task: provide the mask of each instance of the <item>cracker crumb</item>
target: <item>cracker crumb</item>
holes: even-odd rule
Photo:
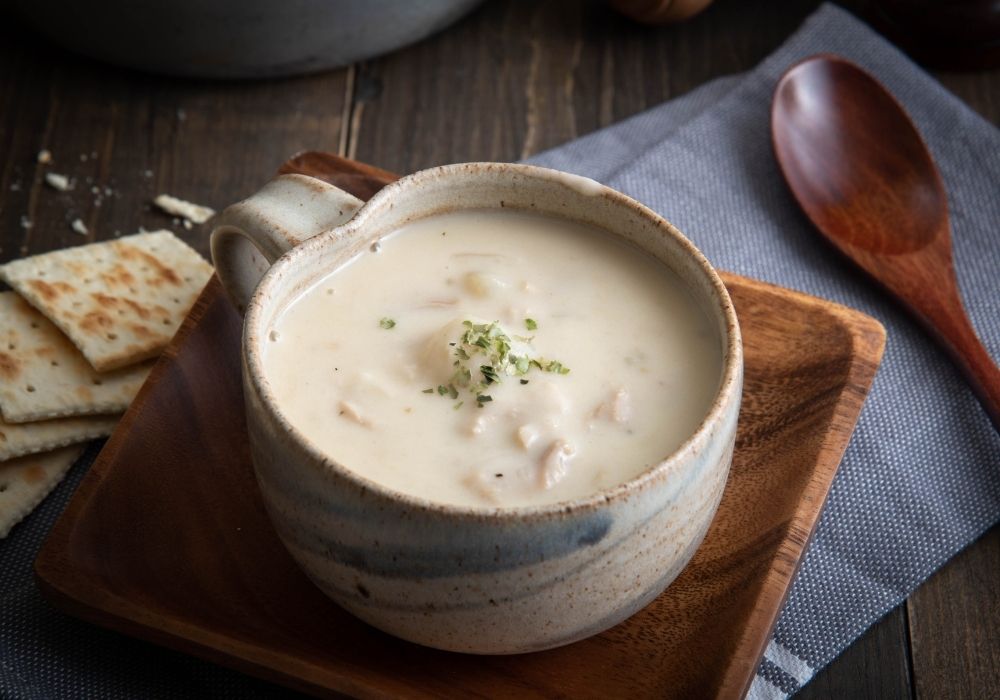
[[[166,194],[160,194],[152,201],[156,206],[165,212],[169,214],[184,218],[194,223],[203,224],[216,213],[213,209],[204,206],[191,203]]]
[[[20,226],[25,229],[32,229],[33,224],[30,218],[23,214],[20,218]]]
[[[81,219],[77,218],[72,221],[71,226],[72,230],[81,235],[87,235],[89,232],[86,226]]]
[[[187,117],[185,109],[176,109],[176,115],[177,119],[182,122],[186,120]]]
[[[9,190],[13,192],[17,192],[21,190],[21,184],[19,181],[15,181],[10,184]]]
[[[85,153],[81,153],[79,157],[80,161],[83,162],[87,162],[89,156]]]
[[[192,222],[188,219],[184,219],[183,222],[183,227],[187,230],[192,230],[193,226]]]
[[[37,162],[40,164],[49,164],[52,160],[52,156],[50,151],[46,149],[43,149],[38,152],[37,157]]]
[[[72,189],[72,183],[67,176],[58,173],[50,172],[45,174],[44,178],[46,183],[47,184],[54,189],[64,192]]]

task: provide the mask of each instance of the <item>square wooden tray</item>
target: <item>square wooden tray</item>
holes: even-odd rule
[[[35,563],[38,583],[52,603],[86,620],[316,695],[397,696],[741,697],[747,690],[812,531],[878,365],[885,340],[881,325],[861,312],[735,275],[725,274],[742,325],[745,347],[745,388],[734,463],[720,508],[704,543],[682,575],[647,608],[604,634],[559,649],[520,656],[480,657],[435,651],[395,639],[359,622],[327,599],[301,574],[274,534],[260,500],[249,459],[239,372],[240,320],[214,277],[51,532]],[[393,177],[388,173],[322,153],[298,156],[282,168],[323,177],[365,199]]]

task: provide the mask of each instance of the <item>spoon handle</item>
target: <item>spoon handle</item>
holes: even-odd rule
[[[978,337],[956,291],[951,294],[944,295],[944,299],[935,300],[925,296],[921,303],[915,304],[914,309],[952,357],[963,373],[996,430],[1000,433],[1000,371]]]

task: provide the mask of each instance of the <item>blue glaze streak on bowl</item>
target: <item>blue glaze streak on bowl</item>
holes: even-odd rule
[[[611,528],[611,517],[605,513],[595,513],[585,520],[555,523],[548,527],[542,539],[537,528],[525,527],[503,532],[503,545],[488,546],[478,537],[463,537],[458,533],[448,541],[448,549],[443,549],[405,543],[388,543],[376,549],[369,544],[353,544],[328,538],[318,531],[302,529],[295,533],[298,547],[315,555],[328,557],[362,573],[392,578],[441,578],[469,574],[494,573],[567,556],[587,547],[593,547],[603,540]]]

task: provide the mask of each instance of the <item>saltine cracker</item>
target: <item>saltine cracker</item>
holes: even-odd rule
[[[79,351],[57,327],[14,292],[0,292],[0,413],[6,423],[21,423],[70,416],[123,413],[149,373],[152,361],[104,373],[97,373]]]
[[[0,267],[0,277],[47,317],[67,335],[96,370],[105,372],[155,357],[168,343],[212,274],[212,268],[200,255],[170,232],[164,231],[142,233],[118,239],[50,252],[14,261]]]
[[[41,454],[27,456],[6,462],[0,463],[0,539],[5,538],[12,528],[32,511],[52,490],[62,479],[83,452],[83,446],[73,446]]]
[[[51,420],[28,423],[12,424],[0,421],[0,461],[16,458],[24,455],[37,453],[110,435],[118,423],[118,416],[85,416],[83,417],[59,418]]]

